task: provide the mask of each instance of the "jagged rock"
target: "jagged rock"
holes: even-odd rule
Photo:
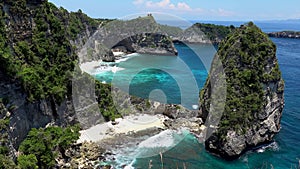
[[[58,168],[94,168],[99,161],[101,161],[105,160],[104,157],[105,150],[101,148],[98,144],[90,142],[82,142],[84,143],[75,144],[65,151],[65,154],[59,154],[57,158],[56,159]]]
[[[214,58],[220,58],[221,64],[215,64],[213,62],[210,74],[204,88],[200,94],[200,114],[205,120],[210,119],[214,116],[210,109],[215,109],[219,106],[211,107],[211,103],[217,99],[212,98],[212,91],[211,86],[223,75],[218,71],[222,68],[226,76],[226,89],[227,94],[226,99],[223,114],[220,122],[211,136],[209,136],[205,142],[205,146],[208,151],[229,160],[236,159],[246,151],[259,145],[271,142],[276,133],[280,132],[280,121],[284,104],[283,92],[284,84],[276,57],[276,47],[270,39],[258,28],[252,23],[242,26],[220,44],[218,53]],[[223,103],[218,103],[215,105],[220,105]]]

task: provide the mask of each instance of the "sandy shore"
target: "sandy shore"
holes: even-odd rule
[[[113,55],[116,56],[122,56],[127,54],[123,52],[122,52],[113,52]]]
[[[116,119],[117,124],[113,126],[111,122],[107,122],[102,124],[99,124],[90,128],[89,129],[80,131],[81,136],[77,142],[80,143],[86,141],[90,141],[97,142],[102,140],[105,139],[114,137],[116,135],[122,134],[126,134],[130,132],[136,132],[148,129],[155,127],[160,128],[165,128],[163,121],[164,121],[166,117],[162,115],[152,115],[143,114],[139,115],[135,115],[127,116],[122,119]]]
[[[114,62],[102,62],[102,60],[98,60],[96,61],[87,62],[80,64],[80,66],[81,70],[89,74],[99,73],[100,72],[113,71],[113,73],[114,73],[120,70],[124,70],[123,69],[115,66],[109,65],[109,63],[113,63]],[[127,54],[123,52],[113,52],[115,56],[117,56],[114,63],[117,63],[123,62],[130,58],[131,57],[136,55],[136,53],[128,54]]]

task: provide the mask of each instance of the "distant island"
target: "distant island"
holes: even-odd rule
[[[267,33],[269,37],[283,38],[287,38],[300,39],[300,32],[292,31],[282,31],[280,32],[275,32]]]

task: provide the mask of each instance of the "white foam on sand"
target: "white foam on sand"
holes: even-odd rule
[[[122,57],[114,62],[106,63],[108,62],[102,62],[101,60],[95,61],[87,62],[80,64],[80,66],[81,70],[89,74],[91,74],[93,75],[107,72],[111,71],[114,73],[116,73],[118,71],[124,70],[124,68],[118,67],[114,65],[112,66],[111,64],[123,62],[134,56],[137,56],[137,53],[134,53],[126,55],[125,56],[123,52],[113,52],[118,56],[119,53]]]
[[[144,141],[140,143],[138,147],[141,148],[149,148],[166,147],[170,147],[174,145],[174,141],[173,134],[174,131],[170,130],[167,130],[163,131],[157,135],[151,137]]]
[[[133,53],[126,55],[126,56],[130,57],[140,55],[137,53]]]
[[[123,62],[133,57],[138,55],[138,53],[133,53],[125,55],[124,56],[120,58],[115,61],[117,63]]]
[[[137,156],[134,158],[143,158],[155,156],[159,154],[161,154],[167,151],[175,146],[181,142],[185,137],[187,133],[184,129],[178,131],[169,129],[164,131],[163,131],[158,134],[147,139],[143,141],[139,144],[135,155]]]
[[[122,56],[126,54],[123,52],[113,52],[113,55],[116,56]]]
[[[122,119],[121,118],[117,119],[116,120],[117,124],[112,126],[111,122],[102,123],[85,130],[81,130],[80,133],[80,138],[76,141],[79,143],[86,141],[91,141],[96,142],[105,139],[114,137],[114,135],[122,134],[126,134],[130,132],[135,132],[144,130],[149,129],[155,127],[159,128],[163,128],[165,127],[163,123],[165,117],[161,115],[155,115],[139,114],[141,115],[127,116]]]

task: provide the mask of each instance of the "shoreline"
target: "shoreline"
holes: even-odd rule
[[[137,115],[134,115],[126,116],[123,118],[119,118],[115,120],[117,124],[113,125],[111,121],[96,125],[88,129],[80,131],[80,137],[77,141],[77,143],[82,143],[86,141],[88,142],[92,141],[93,142],[100,142],[106,139],[114,138],[115,137],[122,134],[127,134],[134,133],[150,129],[155,128],[165,129],[164,120],[168,118],[167,117],[163,115],[156,115],[141,114]]]
[[[79,64],[79,66],[82,71],[87,73],[91,75],[111,71],[114,73],[123,69],[117,66],[118,63],[123,62],[134,56],[139,53],[129,53],[129,54],[122,52],[114,52],[115,60],[114,62],[103,62],[102,60],[98,60],[94,61],[86,62]]]

